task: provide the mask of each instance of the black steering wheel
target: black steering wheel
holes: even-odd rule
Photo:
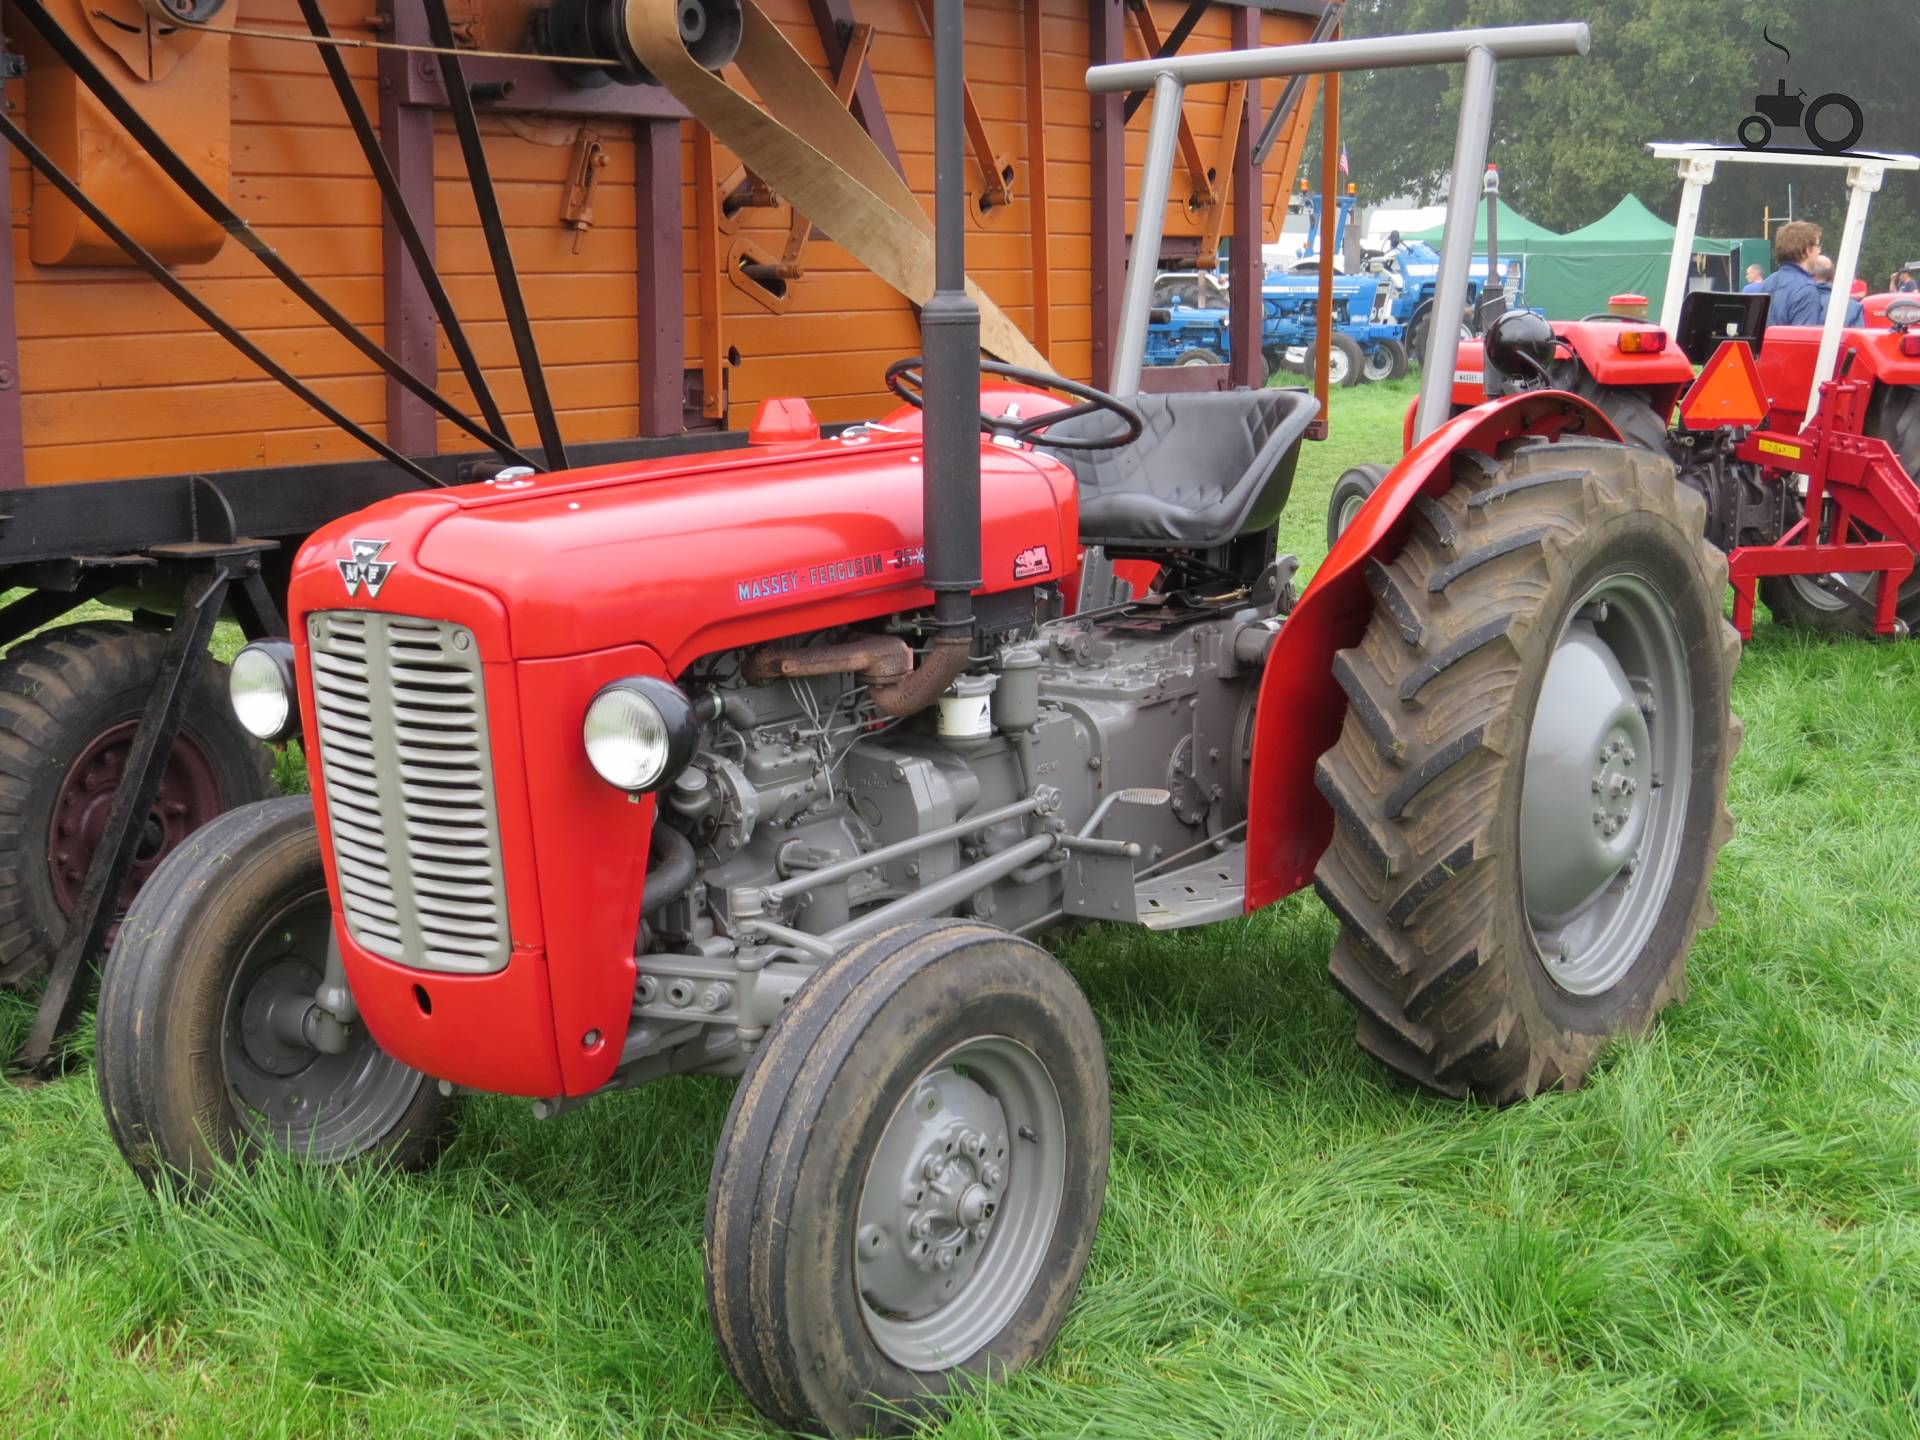
[[[1060,376],[982,358],[978,367],[983,372],[1033,387],[1074,397],[1083,403],[1031,417],[999,416],[980,412],[981,428],[993,436],[1040,444],[1050,449],[1088,451],[1118,448],[1132,443],[1144,433],[1144,421],[1138,412],[1111,394]],[[917,356],[900,359],[888,367],[885,378],[888,389],[898,398],[917,409],[924,409],[924,358]],[[1120,419],[1125,428],[1112,434],[1086,437],[1042,437],[1039,433],[1060,422],[1105,411]]]

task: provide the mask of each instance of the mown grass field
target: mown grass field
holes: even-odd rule
[[[1714,885],[1721,920],[1692,953],[1692,996],[1645,1039],[1620,1048],[1585,1089],[1500,1112],[1436,1101],[1393,1083],[1352,1047],[1349,1014],[1323,973],[1333,924],[1310,894],[1243,922],[1163,940],[1107,929],[1060,941],[1105,1030],[1114,1082],[1114,1158],[1104,1222],[1077,1308],[1044,1364],[955,1412],[938,1436],[1235,1437],[1920,1436],[1920,644],[1812,643],[1762,623],[1735,683],[1748,734],[1731,801],[1741,826]],[[463,1137],[431,1177],[308,1175],[281,1166],[198,1208],[149,1198],[117,1160],[86,1067],[42,1089],[0,1088],[0,1435],[683,1437],[766,1433],[727,1378],[707,1333],[699,1251],[708,1166],[729,1097],[725,1082],[684,1080],[604,1100],[547,1124],[504,1099],[472,1104]],[[1331,442],[1307,449],[1284,544],[1317,560],[1327,491],[1344,464],[1396,454],[1406,384],[1339,394]],[[27,1030],[27,1004],[0,998],[0,1045],[10,1052]]]

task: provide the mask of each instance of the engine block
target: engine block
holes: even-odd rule
[[[1278,623],[1270,607],[1231,610],[1146,605],[1042,624],[966,675],[935,707],[902,721],[879,716],[851,674],[748,684],[740,656],[720,656],[688,680],[708,685],[722,702],[691,764],[661,799],[660,818],[692,839],[699,863],[694,883],[645,922],[638,940],[639,984],[619,1085],[685,1070],[732,1071],[815,967],[860,933],[865,917],[958,914],[1026,934],[1075,917],[1132,918],[1134,877],[1229,845],[1245,816],[1255,680]]]

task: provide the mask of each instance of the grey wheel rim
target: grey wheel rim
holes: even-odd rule
[[[1529,928],[1545,972],[1560,989],[1584,998],[1604,994],[1622,981],[1645,948],[1665,903],[1680,856],[1691,788],[1692,698],[1685,649],[1669,604],[1638,574],[1620,573],[1596,583],[1574,609],[1550,660],[1527,743],[1520,820],[1520,872]]]
[[[1367,381],[1376,383],[1386,380],[1392,374],[1393,360],[1388,351],[1383,347],[1366,354],[1362,374]]]
[[[1335,520],[1336,534],[1344,534],[1369,497],[1365,494],[1353,493],[1343,498],[1337,510]]]
[[[415,1099],[427,1078],[380,1050],[363,1023],[350,1026],[347,1047],[340,1055],[321,1052],[305,1039],[302,1021],[323,975],[331,928],[331,909],[325,890],[289,902],[251,941],[229,986],[223,1030],[223,1072],[240,1126],[256,1141],[299,1158],[322,1163],[338,1162],[367,1151],[388,1135]]]
[[[1869,572],[1835,573],[1815,575],[1790,575],[1786,578],[1798,597],[1811,608],[1828,613],[1841,613],[1858,610],[1858,603],[1849,600],[1844,592],[1849,591],[1863,599],[1870,599],[1872,586],[1876,576]]]
[[[854,1266],[863,1319],[878,1349],[906,1369],[938,1372],[964,1363],[1003,1330],[1032,1288],[1051,1244],[1065,1189],[1066,1121],[1056,1089],[1042,1062],[1025,1045],[995,1035],[968,1041],[943,1055],[906,1089],[869,1163],[855,1221]]]
[[[1341,385],[1347,378],[1350,366],[1346,353],[1338,347],[1331,347],[1329,353],[1329,385]]]

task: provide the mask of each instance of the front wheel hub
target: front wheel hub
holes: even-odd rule
[[[1064,1182],[1064,1114],[1046,1069],[1030,1050],[1006,1038],[990,1037],[965,1043],[921,1075],[901,1100],[872,1155],[855,1216],[855,1275],[866,1329],[882,1351],[908,1369],[938,1370],[974,1353],[1002,1328],[1019,1301],[1031,1290],[1049,1244]]]

